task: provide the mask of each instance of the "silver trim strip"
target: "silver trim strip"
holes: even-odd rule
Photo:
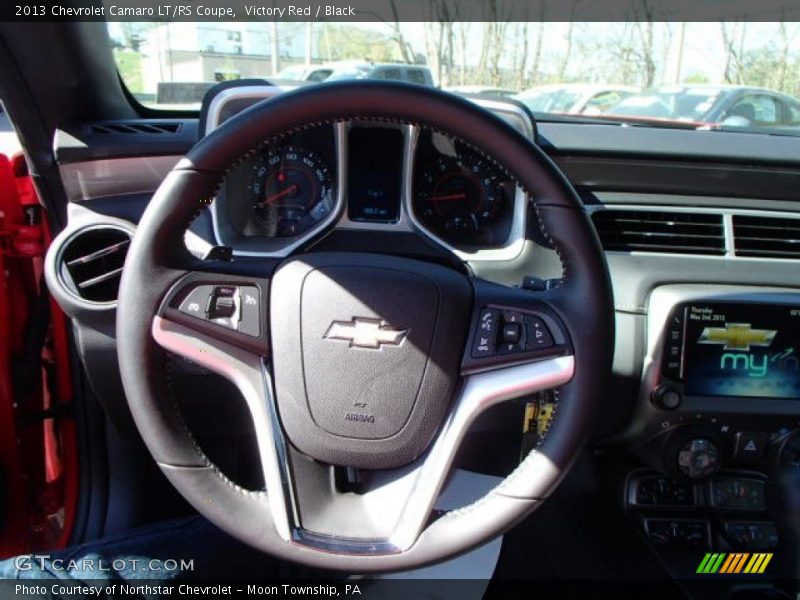
[[[75,203],[86,202],[91,203],[91,199],[113,196],[152,194],[182,157],[175,155],[161,156],[121,158],[112,158],[64,164],[58,167],[68,200]]]
[[[119,267],[99,276],[90,279],[80,283],[76,285],[80,289],[85,289],[113,278],[121,274],[123,269]]]
[[[445,423],[428,451],[395,533],[391,538],[392,543],[403,550],[411,547],[424,528],[427,519],[448,474],[457,450],[471,425],[482,412],[497,404],[563,385],[573,377],[575,366],[573,356],[568,355],[476,374],[467,377],[461,393]]]
[[[284,478],[285,458],[277,449],[286,448],[282,435],[276,436],[280,429],[271,398],[271,378],[263,365],[262,358],[253,353],[201,334],[189,328],[156,316],[152,325],[152,335],[156,342],[165,349],[187,358],[231,381],[241,392],[251,414],[265,481],[268,490],[267,499],[269,503],[276,529],[281,538],[287,541],[291,539],[289,508],[290,504],[285,500],[288,483]]]
[[[216,95],[210,104],[207,113],[204,135],[208,135],[221,125],[220,120],[222,111],[226,104],[232,100],[252,99],[259,101],[274,97],[288,91],[294,90],[299,86],[256,85],[258,86],[245,86],[229,88]]]
[[[349,555],[368,555],[401,553],[413,545],[424,528],[436,500],[444,484],[461,441],[477,416],[495,404],[562,385],[572,378],[575,366],[573,356],[565,356],[484,372],[467,377],[451,412],[427,453],[408,469],[397,469],[398,488],[411,484],[393,532],[387,539],[363,539],[337,535],[327,535],[305,530],[300,526],[293,494],[292,475],[286,453],[286,445],[277,414],[270,375],[261,357],[159,317],[154,317],[151,334],[159,345],[229,379],[242,393],[253,417],[257,442],[268,493],[267,498],[281,539],[320,551]],[[379,488],[366,494],[379,493]],[[391,481],[381,485],[393,485]]]

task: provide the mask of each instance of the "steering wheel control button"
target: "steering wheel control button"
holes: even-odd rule
[[[533,315],[525,315],[525,326],[527,334],[526,346],[526,350],[537,350],[544,349],[554,346],[554,341],[552,335],[545,324],[542,319]]]
[[[249,336],[256,337],[260,336],[260,315],[261,305],[259,291],[257,287],[253,286],[243,286],[239,288],[240,294],[240,305],[241,317],[238,330],[239,332]]]
[[[472,341],[471,358],[476,359],[514,360],[513,355],[539,352],[556,346],[556,341],[543,316],[527,310],[511,309],[499,306],[497,307],[489,305],[480,310]]]
[[[477,330],[473,341],[472,356],[478,358],[493,356],[496,350],[496,341],[499,324],[499,310],[488,308],[484,308],[479,315]]]
[[[213,319],[222,318],[229,319],[233,317],[236,311],[236,304],[233,296],[223,296],[215,295],[209,311],[209,318]]]
[[[254,285],[220,285],[202,284],[194,286],[177,308],[182,313],[202,320],[212,325],[219,326],[257,339],[261,334],[261,315],[262,305],[259,288]]]
[[[748,463],[756,462],[761,459],[764,455],[768,440],[768,436],[766,432],[737,432],[734,437],[734,445],[733,458],[738,461]]]
[[[181,303],[179,307],[179,311],[185,314],[204,320],[206,319],[211,297],[214,289],[213,285],[201,285],[194,288]]]
[[[209,320],[214,323],[233,330],[238,330],[238,326],[240,318],[239,304],[240,304],[238,287],[229,285],[219,286],[214,287],[212,296],[207,315]]]
[[[502,341],[506,344],[515,345],[519,343],[522,338],[522,331],[520,323],[511,323],[505,322],[502,328]]]

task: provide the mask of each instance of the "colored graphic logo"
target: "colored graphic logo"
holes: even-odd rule
[[[764,573],[773,556],[773,553],[707,553],[697,568],[696,573],[701,574],[760,574]]]
[[[778,330],[753,329],[749,323],[726,323],[725,327],[706,327],[701,334],[698,343],[703,344],[718,344],[723,345],[725,350],[742,350],[749,351],[752,346],[769,347],[776,335]]]

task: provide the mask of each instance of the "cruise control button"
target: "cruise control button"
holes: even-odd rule
[[[200,285],[193,289],[185,299],[181,303],[179,307],[179,311],[185,314],[190,315],[203,320],[207,319],[207,313],[211,297],[215,287],[208,285]]]
[[[483,309],[480,313],[473,343],[472,356],[476,358],[491,356],[495,354],[495,341],[497,337],[499,311],[492,309]]]
[[[527,336],[526,345],[526,350],[537,350],[552,347],[554,343],[552,336],[542,319],[532,315],[525,315],[525,324]]]
[[[230,318],[234,316],[236,309],[234,298],[230,296],[215,296],[209,310],[209,318],[213,319],[222,318]]]

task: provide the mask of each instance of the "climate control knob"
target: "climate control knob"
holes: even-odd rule
[[[720,451],[715,443],[705,438],[697,438],[687,441],[678,451],[677,460],[678,468],[683,474],[692,479],[699,479],[708,477],[714,474],[719,468],[721,461]]]

